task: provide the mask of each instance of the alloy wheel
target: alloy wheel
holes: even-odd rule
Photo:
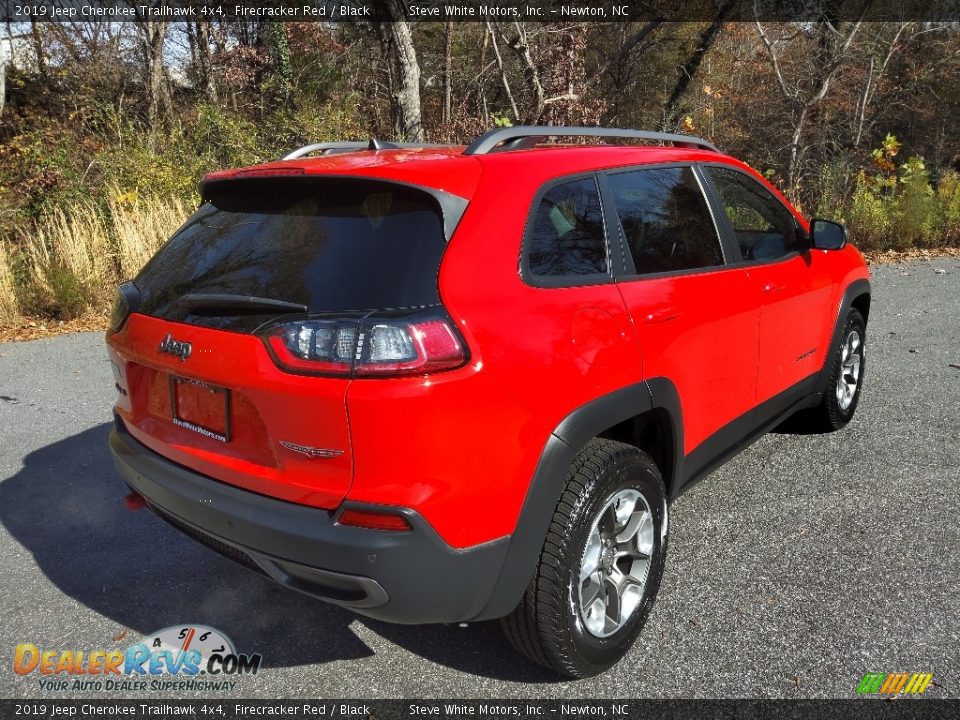
[[[654,540],[654,524],[649,504],[641,493],[633,489],[624,489],[609,497],[592,524],[581,562],[578,585],[579,612],[584,625],[590,634],[600,638],[608,637],[619,631],[636,611],[642,599],[652,556]]]
[[[841,349],[841,368],[836,389],[836,396],[839,407],[844,411],[848,410],[853,401],[860,381],[862,353],[862,340],[859,332],[854,329],[847,334]]]

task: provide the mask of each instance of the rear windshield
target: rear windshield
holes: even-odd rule
[[[332,179],[258,179],[222,183],[208,192],[208,199],[143,269],[134,282],[141,293],[140,312],[167,319],[232,330],[250,331],[284,311],[231,306],[217,307],[215,301],[200,309],[180,299],[190,294],[248,296],[305,305],[310,313],[344,312],[415,307],[439,304],[437,276],[445,244],[443,216],[437,200],[426,192],[394,183],[336,178]]]

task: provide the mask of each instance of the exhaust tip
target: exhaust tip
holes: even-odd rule
[[[123,501],[127,510],[132,511],[137,511],[142,509],[146,506],[146,502],[142,495],[134,491],[133,491],[124,496]]]

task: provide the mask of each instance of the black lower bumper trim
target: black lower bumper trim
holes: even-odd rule
[[[332,512],[259,495],[207,477],[164,458],[133,438],[118,419],[110,440],[116,467],[129,486],[143,497],[156,514],[191,537],[227,557],[290,588],[379,619],[404,623],[457,622],[475,619],[491,599],[509,544],[509,537],[465,549],[449,547],[419,514],[409,509],[401,510],[413,529],[408,532],[387,532],[338,525]],[[344,503],[345,507],[368,508],[372,506]]]
[[[274,558],[224,541],[196,528],[156,506],[148,502],[148,506],[160,517],[185,534],[246,568],[275,580],[287,586],[326,601],[354,609],[373,608],[386,604],[388,600],[387,594],[377,582],[369,578],[336,573]]]

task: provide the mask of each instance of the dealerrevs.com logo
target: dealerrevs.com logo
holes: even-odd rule
[[[62,650],[41,648],[31,643],[20,643],[15,647],[13,669],[18,676],[37,677],[41,691],[117,691],[172,690],[233,691],[238,683],[237,676],[258,673],[262,659],[261,654],[240,654],[226,635],[213,628],[200,625],[172,626],[146,636],[141,641],[123,649]]]

